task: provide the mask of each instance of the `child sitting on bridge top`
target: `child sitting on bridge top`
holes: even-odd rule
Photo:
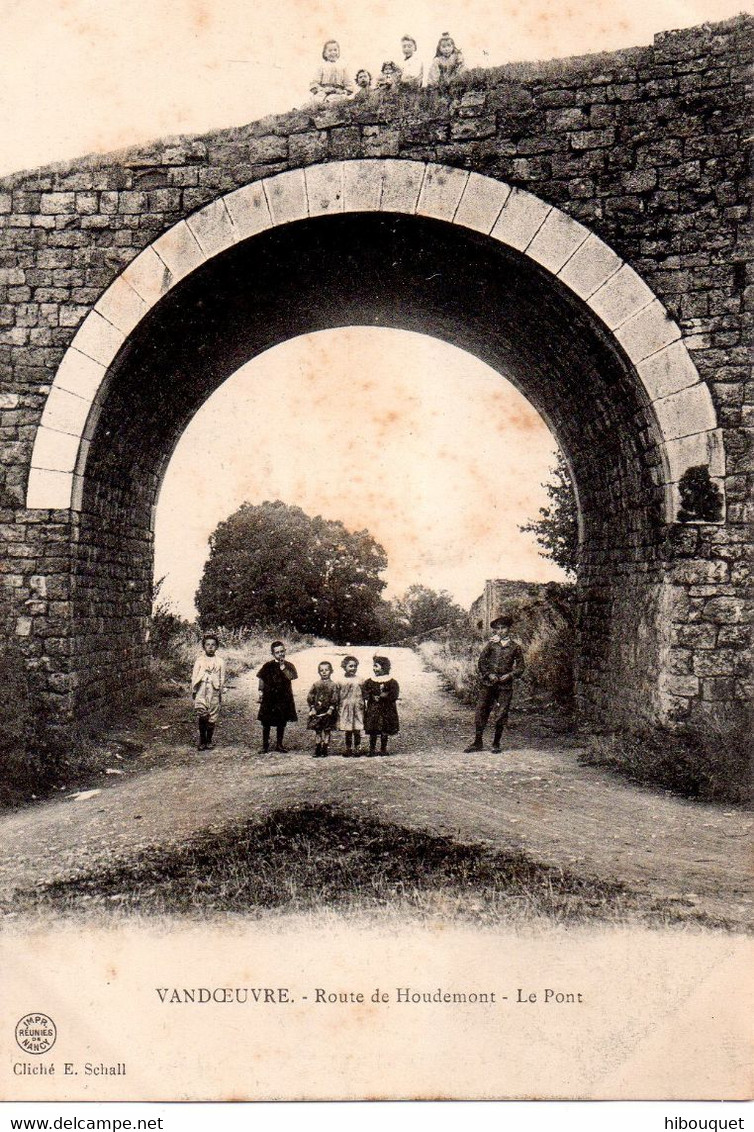
[[[310,90],[316,102],[322,104],[331,104],[347,100],[351,95],[353,87],[349,76],[349,69],[340,61],[340,48],[338,42],[334,40],[328,40],[324,45],[322,53],[323,62],[314,76],[310,85]]]
[[[372,88],[372,77],[369,71],[362,68],[356,72],[355,80],[356,88],[353,94],[353,98],[359,98],[366,97],[370,92]]]
[[[402,88],[421,88],[423,80],[423,65],[417,54],[417,44],[414,38],[406,35],[401,38],[401,48],[403,56],[400,81]]]
[[[456,46],[452,37],[445,31],[438,42],[436,53],[428,72],[427,81],[427,86],[446,86],[466,69],[462,53]]]
[[[392,61],[385,61],[382,66],[380,75],[377,81],[377,88],[381,91],[392,91],[398,88],[401,80],[401,69]]]

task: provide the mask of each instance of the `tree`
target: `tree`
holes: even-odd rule
[[[384,582],[379,576],[388,564],[384,550],[365,529],[351,534],[341,522],[306,515],[302,509],[279,501],[256,504],[245,503],[217,527],[210,538],[210,552],[196,596],[201,623],[237,628],[254,624],[286,626],[327,637],[335,642],[369,640],[375,632]]]
[[[406,635],[414,636],[465,619],[467,615],[463,609],[453,601],[452,595],[446,590],[437,591],[419,584],[412,584],[403,596],[394,600],[393,604],[398,615],[404,623]]]
[[[558,452],[556,468],[551,469],[551,480],[543,485],[551,501],[550,506],[539,508],[540,518],[519,527],[522,532],[533,532],[542,549],[540,554],[556,563],[569,577],[575,577],[578,566],[578,522],[576,501],[567,465],[562,453]]]

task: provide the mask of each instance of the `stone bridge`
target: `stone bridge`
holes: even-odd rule
[[[740,19],[657,37],[653,45],[612,54],[475,72],[450,93],[416,92],[321,110],[310,108],[238,128],[19,174],[0,180],[0,523],[7,550],[2,560],[3,616],[25,662],[38,711],[57,719],[99,716],[139,690],[147,675],[154,508],[165,468],[185,426],[217,386],[251,357],[293,336],[340,325],[379,325],[420,331],[466,348],[513,381],[548,422],[572,469],[581,519],[577,690],[582,713],[595,719],[675,721],[713,714],[732,721],[751,690],[747,523],[752,517],[752,392],[745,341],[752,296],[745,265],[747,83],[752,20]],[[691,468],[699,486],[695,499],[683,493]]]

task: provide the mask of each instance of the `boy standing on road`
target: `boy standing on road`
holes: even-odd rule
[[[483,734],[490,716],[495,708],[493,752],[499,752],[503,731],[507,722],[513,691],[513,680],[523,674],[525,665],[521,643],[509,635],[514,618],[508,614],[503,614],[490,621],[491,636],[479,657],[478,664],[481,686],[477,701],[475,716],[475,737],[472,743],[465,749],[465,753],[483,750]]]

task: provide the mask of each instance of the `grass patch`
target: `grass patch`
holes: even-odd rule
[[[19,893],[13,903],[13,911],[49,910],[65,914],[101,912],[202,917],[232,912],[258,918],[271,913],[302,913],[327,909],[349,914],[388,909],[410,918],[471,920],[491,924],[542,918],[567,923],[625,919],[635,902],[623,885],[581,878],[563,869],[536,864],[520,853],[507,854],[402,827],[329,806],[306,806],[274,813],[265,820],[198,837],[178,849],[147,849],[132,863],[113,864],[102,871]],[[687,909],[662,907],[651,914],[664,922],[688,916]]]
[[[754,796],[752,780],[752,731],[747,727],[728,729],[711,721],[694,726],[688,725],[672,731],[667,729],[624,731],[591,737],[579,760],[582,764],[606,767],[642,784],[655,784],[685,797],[703,801],[733,804],[751,807]]]

